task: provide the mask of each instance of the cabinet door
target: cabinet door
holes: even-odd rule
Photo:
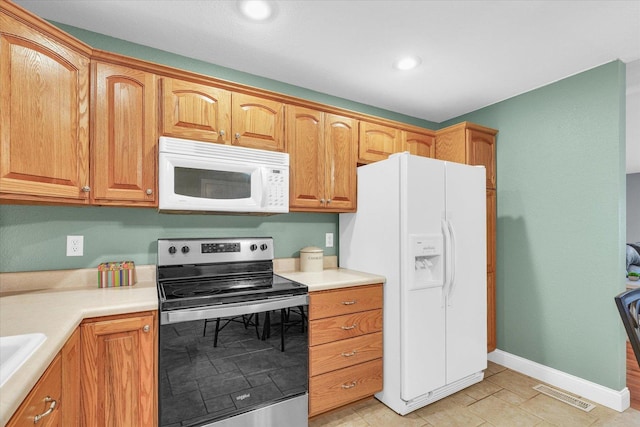
[[[436,133],[436,155],[437,159],[461,163],[466,163],[467,161],[465,138],[465,132],[464,125],[457,125]]]
[[[435,158],[435,136],[431,135],[414,132],[404,131],[403,134],[404,147],[412,154],[431,158]]]
[[[62,362],[60,354],[58,354],[10,420],[6,427],[26,427],[35,425],[48,427],[59,426],[63,427],[61,412],[63,405],[61,405],[61,396]]]
[[[62,412],[62,426],[67,427],[79,426],[80,422],[81,402],[80,403],[81,389],[80,381],[81,355],[80,328],[77,328],[65,344],[61,352],[62,366],[62,394],[61,396],[63,409]]]
[[[239,93],[233,93],[232,99],[233,103],[232,116],[233,139],[232,144],[245,147],[276,151],[285,151],[284,134],[284,104],[279,102]]]
[[[231,100],[231,95],[229,91],[213,87],[181,80],[168,78],[162,78],[162,133],[169,136],[220,143],[229,143]]]
[[[156,94],[156,75],[126,67],[102,63],[93,63],[94,85],[93,132],[92,155],[92,201],[97,204],[107,204],[141,206],[157,206],[156,193],[156,148],[157,144],[156,123],[157,111]]]
[[[473,165],[483,165],[486,169],[486,188],[496,189],[495,147],[495,136],[490,134],[470,129],[467,129],[467,150],[468,156],[467,163]]]
[[[389,155],[400,151],[401,147],[401,138],[399,130],[386,126],[360,121],[359,128],[359,148],[358,161],[362,163],[368,163],[386,159]]]
[[[0,86],[2,94],[0,103],[0,198],[49,202],[88,203],[89,194],[81,189],[88,184],[89,144],[89,58],[52,40],[0,11]]]
[[[325,167],[326,181],[325,188],[326,208],[341,212],[356,211],[356,177],[358,132],[356,120],[331,114],[326,114],[324,138],[325,144]]]
[[[81,380],[83,396],[83,425],[92,426],[154,426],[156,422],[156,353],[155,348],[157,327],[154,313],[139,313],[133,316],[119,316],[81,324],[82,358],[82,373]]]
[[[325,190],[324,173],[325,161],[323,127],[323,113],[307,108],[292,106],[287,106],[287,135],[290,160],[290,208],[295,211],[297,207],[304,211],[308,209],[317,210],[322,209]]]

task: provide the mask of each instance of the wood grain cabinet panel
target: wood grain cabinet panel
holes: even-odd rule
[[[377,359],[382,357],[382,332],[378,332],[342,340],[336,341],[321,345],[311,347],[309,356],[313,363],[310,367],[309,375],[313,376],[365,362],[371,360]]]
[[[408,151],[412,154],[425,157],[436,158],[435,143],[435,134],[431,134],[408,131],[402,131],[403,148],[401,149]]]
[[[357,121],[355,120],[303,107],[287,106],[287,132],[288,150],[290,157],[290,211],[350,212],[355,210],[356,200],[356,171]]]
[[[382,318],[382,284],[359,286],[310,293],[309,312],[309,415],[313,416],[374,394],[382,389],[382,359],[383,355]]]
[[[10,420],[6,427],[26,427],[35,425],[49,427],[58,426],[63,427],[61,414],[62,402],[62,356],[58,354],[47,369]],[[39,417],[36,425],[36,416]]]
[[[381,390],[383,385],[382,376],[382,359],[380,358],[354,366],[334,371],[310,378],[309,387],[309,415],[314,416],[330,410],[372,395]]]
[[[140,206],[157,206],[156,192],[157,102],[156,76],[150,73],[126,67],[104,63],[94,62],[92,66],[94,82],[93,87],[93,119],[92,160],[91,164],[92,176],[92,203],[97,204],[110,204]]]
[[[89,59],[87,55],[72,48],[12,17],[7,9],[15,6],[3,3],[0,13],[0,127],[0,198],[4,199],[81,204],[89,203],[89,195],[82,188],[89,185]]]
[[[369,163],[386,159],[391,154],[398,152],[402,150],[401,133],[398,129],[391,127],[364,121],[360,121],[359,128],[359,140],[358,163]]]
[[[156,386],[157,354],[156,350],[157,338],[156,313],[146,312],[123,316],[116,316],[86,321],[81,325],[82,353],[82,385],[83,401],[82,410],[83,424],[89,426],[154,426],[157,422],[157,399]]]
[[[357,336],[382,331],[382,310],[372,310],[310,321],[309,345],[312,346],[349,338]]]
[[[234,92],[232,96],[232,127],[233,135],[232,144],[245,147],[285,152],[284,131],[284,103],[255,96]]]
[[[383,302],[383,291],[381,285],[364,286],[352,287],[328,291],[310,292],[309,317],[310,320],[314,320],[328,317],[332,317],[352,313],[377,309],[381,309]]]
[[[215,87],[172,78],[161,78],[162,104],[162,134],[174,137],[229,144],[231,140],[231,92]]]

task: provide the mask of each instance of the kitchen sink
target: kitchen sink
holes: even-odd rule
[[[0,337],[0,387],[2,387],[5,383],[29,358],[42,343],[46,340],[46,336],[41,333],[28,334]]]

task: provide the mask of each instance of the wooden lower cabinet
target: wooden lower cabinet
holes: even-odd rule
[[[63,426],[61,413],[62,407],[62,356],[58,354],[29,394],[18,410],[9,422],[7,427],[32,426],[36,423],[36,418],[38,426]]]
[[[56,356],[44,373],[9,421],[6,427],[25,427],[35,425],[49,427],[57,426],[64,427],[78,426],[79,399],[80,389],[78,364],[80,355],[79,340],[79,331],[76,330],[60,352]]]
[[[82,350],[81,382],[82,386],[82,424],[86,426],[155,426],[157,422],[157,394],[156,389],[157,347],[157,323],[155,311],[84,320],[81,326]]]
[[[309,318],[309,417],[314,416],[374,394],[382,389],[382,284],[376,284],[310,293]]]

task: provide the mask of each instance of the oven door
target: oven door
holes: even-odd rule
[[[308,330],[307,319],[308,295],[297,295],[243,303],[226,304],[219,306],[161,312],[160,319],[159,385],[161,426],[278,426],[285,425],[306,426],[308,414]]]

